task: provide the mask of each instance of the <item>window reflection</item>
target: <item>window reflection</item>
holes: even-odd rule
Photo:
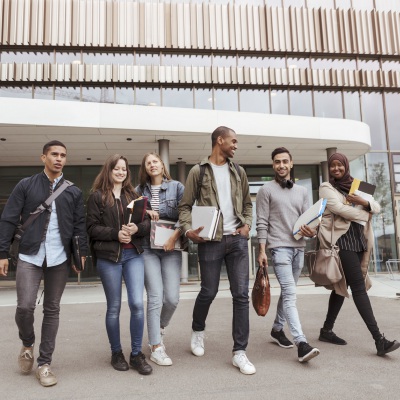
[[[311,59],[311,63],[312,69],[340,69],[355,70],[357,69],[357,65],[355,60],[353,59],[340,59],[336,60],[326,59]]]
[[[163,102],[162,105],[168,107],[193,108],[193,93],[192,89],[185,89],[167,88],[163,90],[163,94],[162,98]]]
[[[233,89],[228,90],[224,89],[214,89],[214,109],[219,110],[234,111],[238,111],[238,94],[237,90]]]
[[[56,87],[55,90],[55,100],[74,101],[80,101],[80,87]]]
[[[114,103],[114,88],[112,87],[83,87],[82,90],[82,101],[87,102],[112,103]]]
[[[360,108],[360,104],[359,93],[357,92],[344,92],[343,94],[344,108],[345,118],[348,119],[360,121],[361,119]]]
[[[303,68],[301,69],[310,68],[310,63],[309,59],[301,58],[288,58],[287,61],[287,67],[291,69],[298,69]]]
[[[376,93],[362,92],[361,99],[362,113],[363,121],[369,125],[371,132],[371,141],[372,149],[377,150],[387,150],[386,141],[384,120],[383,107],[382,97],[381,93]]]
[[[391,60],[389,61],[383,61],[382,66],[382,70],[385,71],[400,71],[400,63],[399,61],[395,61]]]
[[[133,64],[133,53],[86,53],[84,52],[82,57],[83,63],[88,64]]]
[[[385,270],[385,261],[392,258],[397,258],[396,245],[394,234],[394,227],[393,208],[391,198],[391,187],[389,178],[388,153],[369,153],[365,156],[367,157],[368,167],[367,171],[368,175],[368,182],[377,186],[374,195],[374,199],[381,205],[381,212],[373,216],[372,220],[375,239],[375,253],[378,259],[383,259],[383,262],[377,265],[377,271]]]
[[[303,7],[307,4],[305,4],[305,0],[284,0],[283,3],[284,7],[287,8],[290,6],[295,7]]]
[[[341,92],[330,92],[314,91],[315,117],[332,118],[343,118],[342,99]]]
[[[400,2],[397,0],[375,0],[375,4],[376,10],[381,11],[400,11]]]
[[[54,53],[52,52],[49,53],[45,52],[8,52],[4,51],[0,53],[0,62],[3,63],[28,63],[26,62],[33,63],[54,63]]]
[[[6,97],[25,98],[32,98],[32,87],[30,86],[28,87],[0,87],[0,97]]]
[[[213,109],[213,94],[212,89],[195,89],[195,108],[198,109]]]
[[[47,87],[40,87],[36,86],[35,88],[34,86],[34,99],[40,99],[53,100],[54,90],[53,91],[53,86]]]
[[[116,97],[116,101],[114,101],[118,104],[127,104],[131,105],[134,104],[134,91],[132,87],[117,87],[115,93]]]
[[[270,113],[269,96],[269,91],[257,90],[240,90],[240,111],[243,112]]]
[[[335,0],[336,6],[336,8],[341,9],[347,9],[351,8],[351,0]]]
[[[70,52],[56,52],[55,62],[60,64],[64,63],[65,64],[81,64],[82,60],[82,57],[81,52],[76,53]]]
[[[380,67],[379,61],[373,60],[359,60],[358,63],[358,68],[364,70],[377,71],[381,68]]]
[[[308,9],[309,8],[319,8],[321,7],[325,9],[333,9],[334,7],[334,1],[332,0],[307,0]]]
[[[350,162],[350,171],[352,176],[360,180],[366,181],[365,180],[367,179],[366,175],[365,160],[364,156],[362,156]]]
[[[136,88],[135,93],[135,105],[154,106],[160,106],[161,102],[160,89],[156,88]]]
[[[236,67],[237,63],[237,61],[236,57],[226,56],[214,56],[212,60],[212,65],[218,67]]]
[[[276,90],[272,90],[271,93],[271,110],[272,114],[283,114],[287,115],[288,113],[288,102],[287,91]]]
[[[176,65],[185,66],[211,66],[211,56],[182,55],[170,54],[162,54],[162,61],[161,65],[170,66],[178,66]]]
[[[135,65],[147,66],[154,65],[160,65],[160,55],[156,54],[140,54],[140,53],[135,55]]]
[[[400,120],[399,116],[400,112],[400,93],[385,93],[385,99],[387,118],[387,123],[389,138],[389,142],[391,151],[400,151]]]
[[[290,109],[290,115],[307,116],[313,116],[312,103],[312,93],[309,91],[289,91]]]
[[[238,59],[238,66],[241,67],[261,67],[266,68],[270,67],[275,68],[286,68],[286,65],[285,58],[263,57],[249,57],[239,56]]]
[[[352,7],[356,10],[373,10],[374,8],[374,4],[373,0],[352,0]]]

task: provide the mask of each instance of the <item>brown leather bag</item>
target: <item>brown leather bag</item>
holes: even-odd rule
[[[256,277],[252,291],[252,300],[253,306],[258,316],[265,316],[269,310],[271,298],[269,277],[267,271],[267,266],[260,265],[257,272]]]

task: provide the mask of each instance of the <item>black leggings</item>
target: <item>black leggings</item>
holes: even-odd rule
[[[344,250],[340,250],[339,254],[347,284],[351,289],[354,302],[361,316],[370,332],[375,340],[380,338],[381,334],[374,316],[370,301],[366,291],[365,282],[361,268],[361,261],[364,253]],[[329,330],[333,329],[334,324],[342,306],[344,301],[344,297],[339,295],[334,291],[332,291],[329,301],[328,311],[324,325],[324,328]]]

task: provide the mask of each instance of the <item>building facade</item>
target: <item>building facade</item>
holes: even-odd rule
[[[65,170],[68,178],[84,189],[85,197],[99,168],[109,154],[120,153],[128,157],[135,178],[143,154],[149,151],[159,151],[175,177],[184,181],[187,170],[210,152],[210,133],[219,125],[231,126],[239,134],[239,150],[235,157],[246,169],[254,196],[262,183],[272,178],[270,155],[272,149],[282,145],[289,148],[294,156],[296,181],[308,188],[311,202],[317,200],[319,183],[326,178],[326,160],[329,153],[336,150],[345,153],[351,160],[352,175],[377,185],[376,196],[382,207],[382,213],[374,218],[375,248],[371,269],[386,271],[386,260],[399,258],[400,200],[400,2],[393,0],[291,0],[237,1],[33,0],[0,0],[0,211],[16,182],[23,177],[40,170],[39,158],[43,143],[56,138],[67,144],[69,166]],[[189,255],[190,277],[198,276],[194,249]],[[250,249],[254,269],[256,245],[254,237]],[[89,269],[88,276],[96,272]]]

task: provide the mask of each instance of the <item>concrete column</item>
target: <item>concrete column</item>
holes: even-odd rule
[[[178,180],[184,185],[186,181],[186,162],[182,161],[178,161],[177,163],[178,171]]]
[[[159,141],[158,139],[159,147],[159,154],[166,167],[168,171],[170,171],[169,152],[169,140],[165,139],[160,139]]]
[[[326,150],[327,154],[327,159],[329,159],[329,157],[333,154],[337,152],[337,148],[335,147],[331,148],[327,148]]]
[[[321,164],[322,180],[322,182],[328,182],[329,180],[329,172],[328,165],[327,161],[323,161],[319,164]]]

